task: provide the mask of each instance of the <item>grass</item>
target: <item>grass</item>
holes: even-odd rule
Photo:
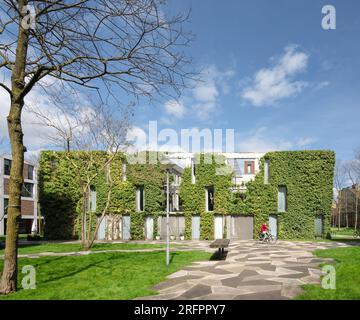
[[[339,228],[341,229],[335,228],[331,228],[331,235],[334,240],[343,238],[346,239],[355,239],[353,236],[354,232],[354,228]]]
[[[19,239],[26,239],[27,238],[27,234],[19,234]],[[0,241],[5,241],[6,237],[7,236],[0,236]]]
[[[360,246],[355,246],[353,247],[319,250],[315,251],[315,255],[322,258],[331,258],[335,259],[336,281],[336,290],[328,290],[324,289],[319,285],[304,285],[305,292],[301,295],[297,297],[297,299],[308,300],[348,300],[360,299]]]
[[[22,258],[19,262],[19,270],[25,265],[33,265],[36,270],[36,290],[25,290],[21,289],[16,293],[6,296],[0,296],[0,299],[35,299],[70,299],[131,299],[156,293],[149,288],[165,279],[166,275],[170,274],[191,263],[198,260],[209,260],[211,254],[200,251],[188,251],[186,252],[171,252],[171,263],[168,269],[165,264],[165,256],[164,252],[120,253],[104,253],[93,255],[57,257],[43,257],[35,259]],[[19,275],[19,288],[22,275],[20,270]],[[0,268],[2,268],[2,261],[0,261]]]
[[[43,244],[39,243],[40,244],[21,244],[18,250],[19,254],[34,254],[44,252],[62,253],[65,252],[75,252],[83,250],[80,244],[48,243]],[[108,250],[127,250],[146,249],[161,248],[165,248],[165,244],[152,244],[130,243],[95,243],[92,248],[91,251]],[[4,253],[4,249],[0,250],[0,255]],[[178,245],[171,245],[172,247],[176,247]]]

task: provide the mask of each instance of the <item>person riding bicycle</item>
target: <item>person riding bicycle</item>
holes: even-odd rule
[[[261,226],[261,236],[263,240],[266,240],[268,236],[268,229],[266,223],[263,223]]]

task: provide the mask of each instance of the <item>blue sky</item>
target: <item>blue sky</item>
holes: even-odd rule
[[[187,89],[177,101],[167,100],[150,103],[142,99],[134,110],[134,133],[147,133],[149,121],[157,121],[159,129],[175,129],[179,134],[182,129],[235,129],[235,151],[257,151],[311,149],[330,149],[336,151],[338,159],[347,160],[352,158],[355,149],[360,148],[359,133],[360,101],[360,2],[356,0],[339,1],[300,0],[229,0],[225,1],[207,0],[169,0],[165,14],[172,14],[191,8],[191,18],[185,29],[193,32],[195,39],[185,52],[193,58],[193,70],[201,70],[201,82],[191,84],[191,88]],[[33,115],[24,112],[24,142],[30,152],[50,147],[44,139],[47,135],[46,129],[35,125]],[[332,4],[336,10],[336,30],[324,30],[321,26],[323,5]],[[5,92],[0,90],[0,141],[7,136],[6,119],[9,103]],[[26,104],[38,104],[50,110],[53,103],[46,97],[36,90],[26,100]],[[126,102],[129,98],[119,93],[119,98]]]
[[[360,113],[359,101],[360,95],[359,73],[360,69],[360,1],[335,1],[243,0],[239,1],[189,0],[176,1],[172,0],[167,8],[169,12],[191,8],[191,21],[187,26],[196,36],[187,52],[193,57],[196,68],[201,68],[204,81],[193,88],[185,91],[178,102],[155,103],[151,106],[145,103],[138,106],[135,115],[135,125],[145,130],[149,120],[157,120],[159,128],[172,128],[178,130],[185,128],[231,128],[236,130],[236,151],[260,151],[278,149],[331,149],[336,151],[338,158],[344,160],[352,158],[354,150],[360,146],[358,137]],[[323,17],[321,10],[326,3],[336,7],[336,30],[322,30],[321,23]]]

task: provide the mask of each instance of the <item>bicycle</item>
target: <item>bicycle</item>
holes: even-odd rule
[[[269,232],[264,233],[266,234],[260,233],[258,241],[264,243],[276,243],[277,240],[276,237],[275,237]]]

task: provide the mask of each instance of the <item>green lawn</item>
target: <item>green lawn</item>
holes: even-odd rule
[[[336,240],[339,239],[343,238],[344,239],[355,239],[353,236],[354,232],[354,228],[339,228],[341,229],[335,228],[331,228],[331,233],[332,239]]]
[[[21,290],[8,296],[0,296],[0,299],[130,299],[155,293],[149,289],[164,279],[168,275],[197,260],[209,260],[211,254],[200,251],[189,251],[185,252],[171,252],[171,264],[168,269],[165,264],[165,252],[119,253],[105,253],[82,256],[50,257],[44,257],[33,259],[20,259],[19,270],[25,265],[33,265],[36,269],[36,282],[37,288],[33,290]],[[20,270],[19,275],[19,285],[23,276]],[[0,270],[4,262],[0,261]]]
[[[353,299],[360,300],[360,246],[354,247],[329,249],[315,251],[316,256],[326,258],[331,258],[335,259],[336,281],[336,290],[327,290],[323,289],[318,285],[308,285],[304,286],[305,292],[301,295],[297,297],[298,299],[311,300],[331,300],[335,299],[338,300]]]
[[[42,244],[38,244],[24,245],[20,245],[18,250],[19,254],[33,254],[43,252],[52,252],[56,253],[65,252],[72,252],[81,251],[82,247],[78,244],[68,244],[50,243]],[[129,243],[95,243],[92,248],[91,251],[108,250],[129,250],[144,249],[161,248],[165,248],[165,244],[151,244]],[[0,255],[4,253],[4,249],[0,250]],[[176,247],[178,245],[171,245],[172,247]]]

